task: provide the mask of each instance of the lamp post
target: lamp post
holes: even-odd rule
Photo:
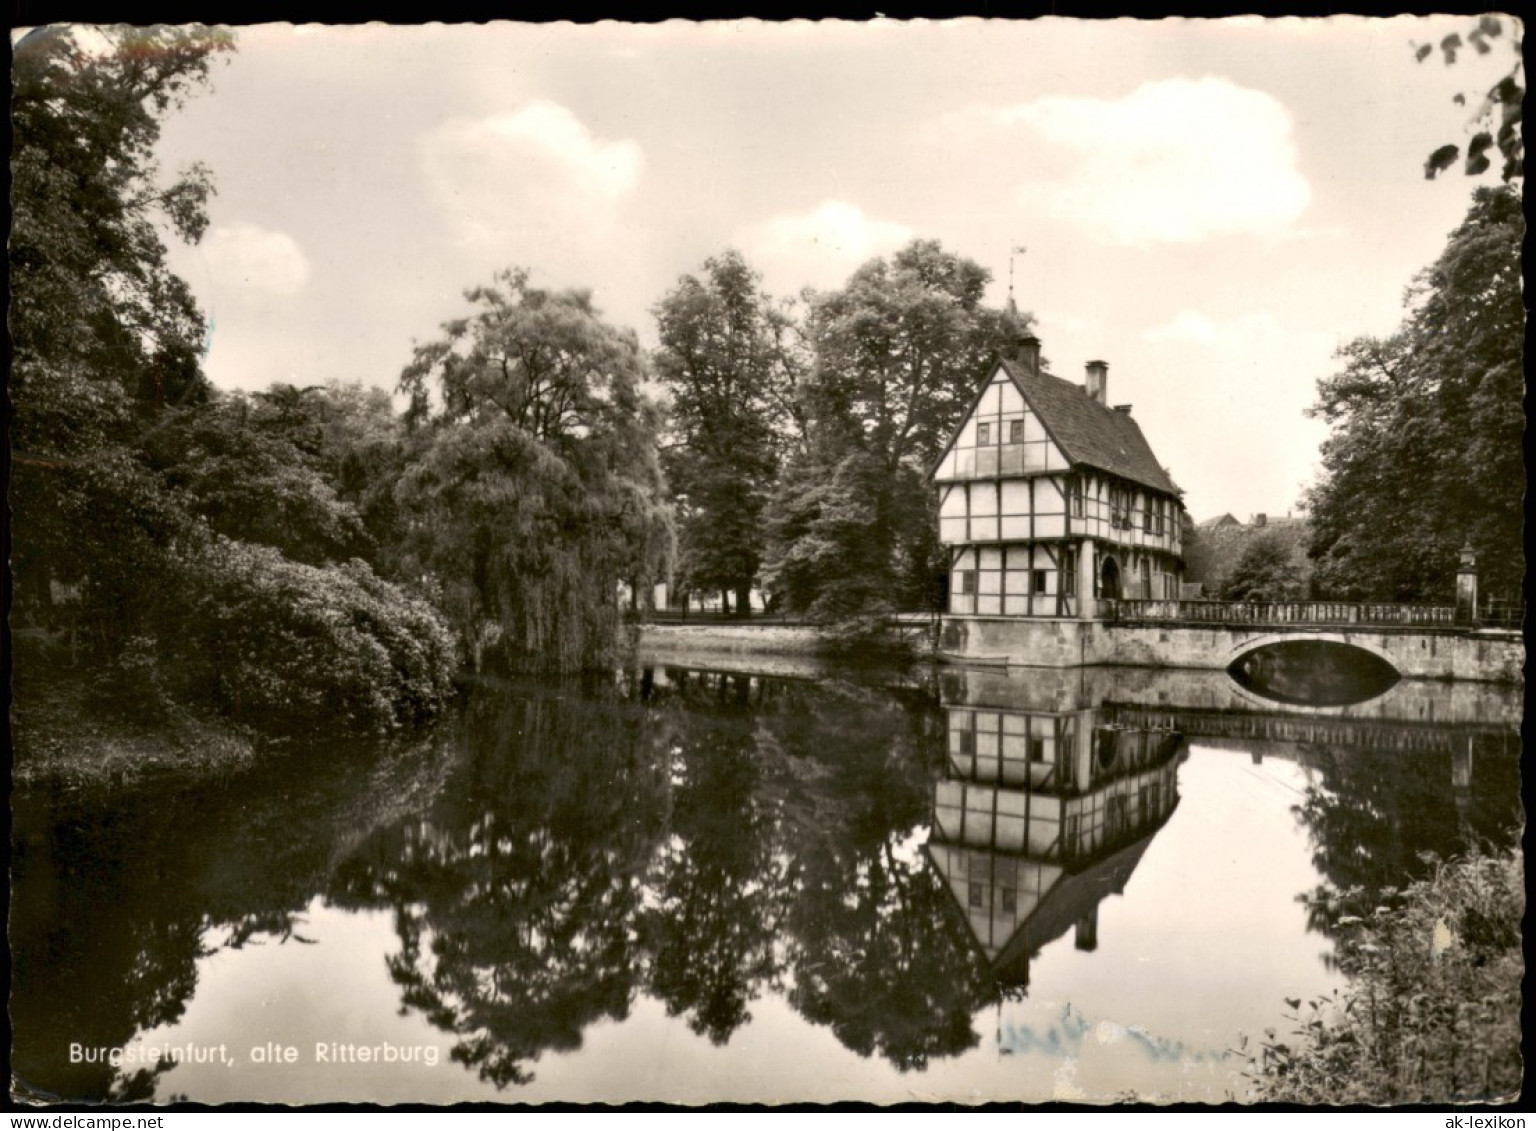
[[[1476,554],[1468,542],[1461,550],[1456,586],[1455,621],[1458,625],[1475,626],[1477,622],[1478,598],[1477,587]]]

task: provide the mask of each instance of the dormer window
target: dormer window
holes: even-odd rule
[[[977,428],[977,446],[989,446],[991,442],[991,432],[990,423],[978,423]]]

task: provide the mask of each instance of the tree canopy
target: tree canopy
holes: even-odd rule
[[[809,442],[785,475],[768,516],[771,549],[767,574],[792,607],[831,622],[877,617],[898,607],[923,607],[934,601],[933,578],[941,572],[935,505],[925,474],[967,408],[987,361],[1030,323],[1028,316],[985,308],[982,301],[989,276],[984,268],[929,241],[916,240],[887,259],[874,259],[857,270],[843,289],[813,297],[807,324],[813,362],[803,393]]]
[[[1492,86],[1481,94],[1462,92],[1454,96],[1455,105],[1465,107],[1472,100],[1475,108],[1467,129],[1473,133],[1466,145],[1464,168],[1466,175],[1481,175],[1493,166],[1489,153],[1496,149],[1502,157],[1501,176],[1506,183],[1523,177],[1523,103],[1525,93],[1522,22],[1513,17],[1482,14],[1463,36],[1459,30],[1448,34],[1437,44],[1428,43],[1415,45],[1415,57],[1421,63],[1438,52],[1447,66],[1455,65],[1460,54],[1469,49],[1483,56],[1500,49],[1498,44],[1507,44],[1512,54],[1511,64]],[[1461,155],[1461,146],[1453,142],[1440,145],[1425,161],[1425,176],[1430,180],[1451,167]]]
[[[125,587],[149,580],[152,547],[165,541],[175,508],[136,459],[136,439],[173,405],[206,401],[210,390],[198,366],[204,323],[185,284],[167,269],[163,230],[195,242],[207,226],[205,206],[212,189],[207,171],[196,165],[163,184],[153,155],[163,118],[204,85],[215,56],[233,45],[228,36],[204,29],[42,29],[21,39],[13,58],[10,271],[12,499],[17,540],[13,562],[19,604],[48,605],[51,581],[76,582],[89,576],[107,605],[122,601]]]
[[[1398,331],[1386,339],[1360,338],[1342,348],[1343,371],[1319,383],[1319,400],[1310,411],[1332,427],[1322,449],[1322,476],[1306,497],[1313,519],[1314,578],[1323,593],[1389,600],[1446,600],[1453,594],[1459,549],[1469,543],[1477,553],[1484,592],[1514,596],[1523,581],[1523,356],[1525,316],[1521,287],[1521,246],[1525,229],[1519,194],[1508,188],[1478,188],[1470,210],[1437,262],[1420,275],[1408,292],[1406,317]]]
[[[197,365],[205,327],[187,286],[167,268],[163,230],[195,243],[207,227],[206,204],[213,190],[208,170],[195,164],[164,184],[153,154],[163,119],[205,84],[214,58],[234,45],[228,34],[199,28],[85,29],[44,28],[18,42],[12,67],[12,223],[10,240],[13,442],[24,453],[74,456],[109,439],[120,439],[136,408],[142,416],[207,392]]]
[[[775,483],[786,438],[794,429],[796,362],[785,341],[790,329],[788,315],[761,290],[760,279],[738,252],[730,251],[705,261],[702,277],[685,276],[654,308],[661,343],[654,356],[655,371],[672,400],[664,462],[678,513],[681,579],[688,588],[734,591],[740,615],[748,610],[748,592],[757,579],[764,551],[762,514]]]
[[[1242,551],[1220,590],[1220,596],[1226,600],[1279,601],[1300,599],[1306,595],[1307,583],[1304,575],[1304,562],[1297,562],[1291,553],[1291,546],[1276,536],[1270,535],[1255,539]]]
[[[442,338],[419,347],[400,379],[400,391],[410,397],[408,463],[394,493],[403,526],[402,565],[405,574],[433,576],[444,608],[475,655],[486,625],[494,622],[506,658],[515,665],[576,669],[610,659],[619,638],[618,582],[661,575],[672,549],[672,526],[656,448],[657,410],[640,391],[646,363],[633,334],[602,322],[587,291],[548,291],[530,286],[526,272],[511,269],[465,295],[474,313],[445,324]]]
[[[438,709],[451,692],[451,644],[436,612],[353,557],[367,552],[369,539],[358,508],[338,493],[338,472],[352,441],[342,421],[365,415],[337,402],[331,446],[300,410],[304,392],[280,387],[252,397],[218,394],[201,371],[205,324],[189,289],[167,266],[166,237],[197,241],[208,227],[209,172],[196,164],[167,183],[154,157],[163,119],[206,84],[213,61],[235,45],[229,33],[203,28],[42,28],[17,43],[13,68],[12,228],[10,244],[13,564],[19,617],[35,637],[68,634],[72,662],[83,647],[96,687],[149,714],[194,702],[262,729],[337,724],[385,730]]]

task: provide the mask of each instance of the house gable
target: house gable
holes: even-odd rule
[[[932,478],[939,483],[970,479],[1068,470],[1071,464],[1038,412],[1029,402],[1007,365],[999,362],[978,390],[972,406],[935,467]]]

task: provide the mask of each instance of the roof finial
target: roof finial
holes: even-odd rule
[[[1008,309],[1009,313],[1017,314],[1017,308],[1014,298],[1014,255],[1022,256],[1027,250],[1024,245],[1017,244],[1010,247],[1009,264]]]

